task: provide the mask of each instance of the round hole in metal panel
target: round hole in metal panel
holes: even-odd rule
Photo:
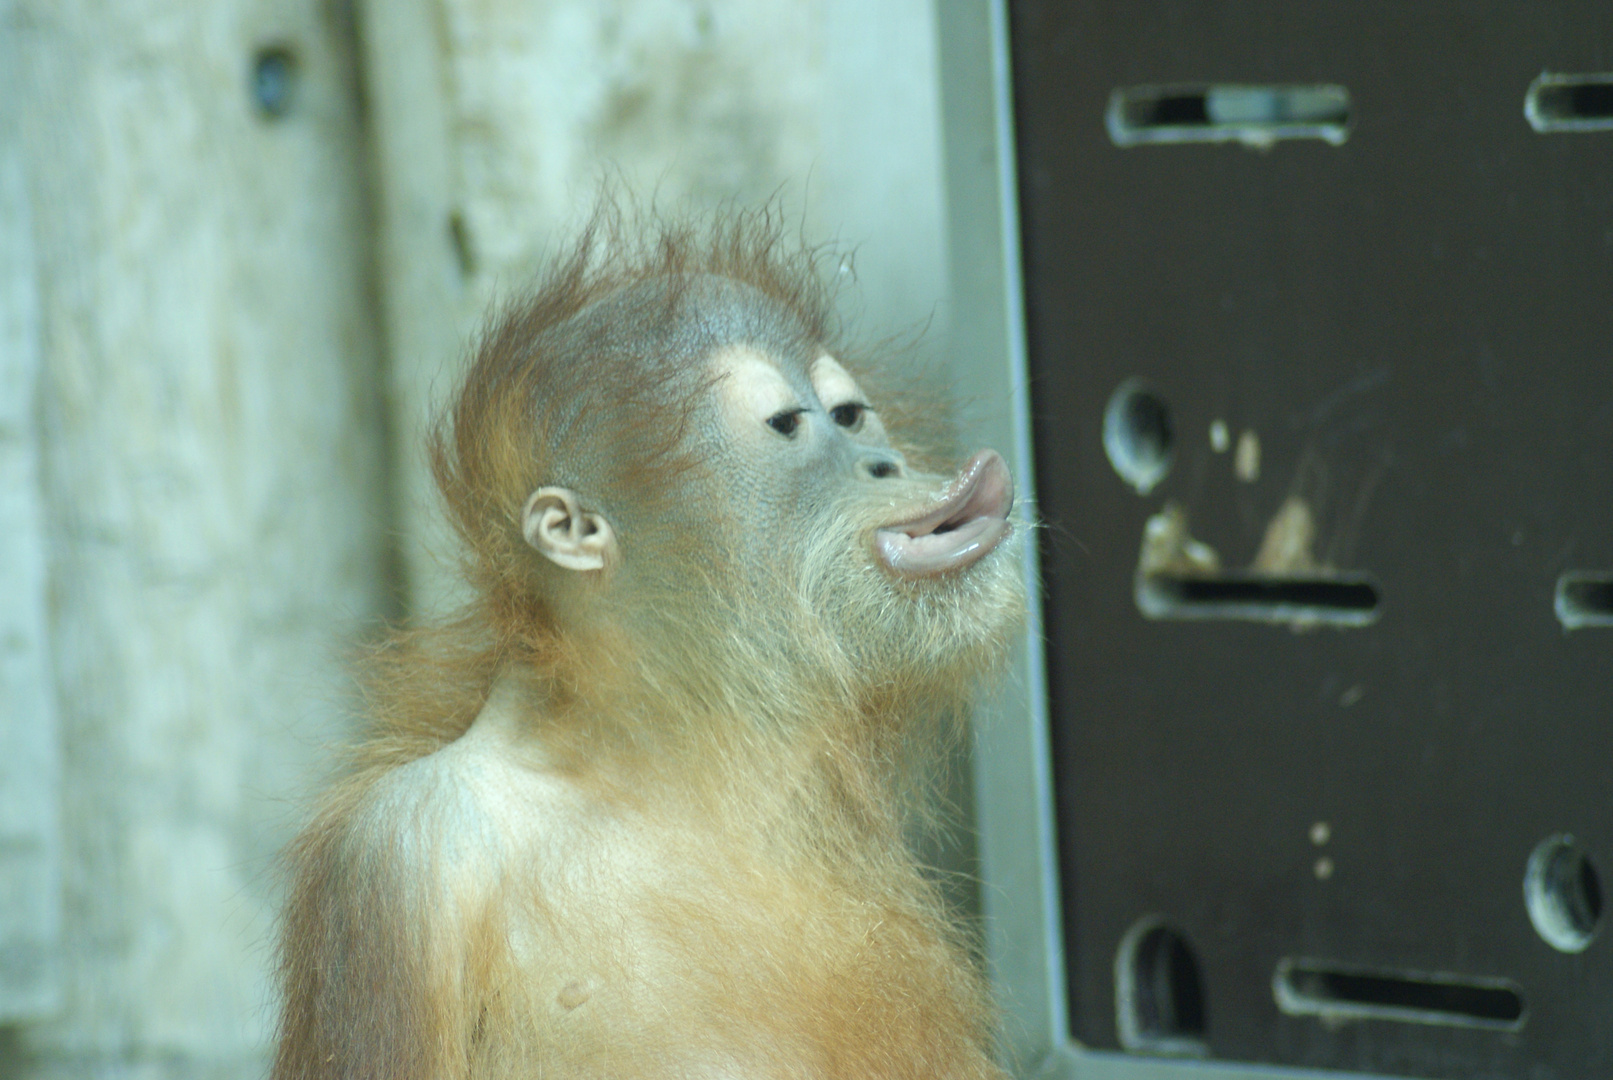
[[[1164,400],[1140,379],[1132,378],[1121,384],[1111,397],[1106,407],[1103,422],[1103,442],[1106,453],[1117,474],[1140,494],[1146,495],[1169,473],[1174,457],[1174,440],[1170,412]]]
[[[1121,1045],[1128,1050],[1157,1054],[1200,1056],[1207,1054],[1205,998],[1197,959],[1185,936],[1152,915],[1135,923],[1122,939],[1115,959],[1117,1030]]]
[[[1566,953],[1579,953],[1589,946],[1598,932],[1602,907],[1602,894],[1599,876],[1588,856],[1572,836],[1560,834],[1548,838],[1536,846],[1528,860],[1524,881],[1524,894],[1527,911],[1537,933],[1553,948]]]

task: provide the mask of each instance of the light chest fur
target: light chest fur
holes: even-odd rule
[[[461,739],[382,778],[361,802],[348,835],[347,861],[374,866],[409,909],[393,921],[425,942],[435,970],[459,973],[458,986],[439,988],[465,1012],[457,1028],[471,1033],[461,1052],[471,1076],[588,1077],[917,1077],[998,1075],[979,1053],[978,986],[934,915],[928,886],[901,853],[875,852],[885,884],[873,888],[776,832],[790,819],[788,784],[774,785],[777,813],[753,799],[734,802],[607,785],[558,770],[507,694],[498,694]],[[730,820],[723,807],[748,806],[748,820]],[[902,871],[890,882],[892,858]]]

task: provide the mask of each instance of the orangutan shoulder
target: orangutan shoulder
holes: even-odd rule
[[[433,920],[470,918],[494,901],[499,890],[515,887],[527,894],[541,887],[544,867],[563,863],[575,832],[579,798],[564,779],[515,764],[476,737],[474,730],[451,745],[391,771],[373,784],[354,815],[344,846],[345,861],[355,870],[387,880],[395,892]]]

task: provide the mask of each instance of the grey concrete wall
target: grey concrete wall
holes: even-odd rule
[[[58,809],[59,772],[56,703],[49,661],[45,527],[35,407],[41,355],[32,206],[16,114],[0,112],[0,249],[0,599],[0,742],[0,1021],[47,1017],[60,1003],[61,890]],[[17,57],[0,51],[0,100],[15,100],[21,90]]]
[[[51,806],[60,819],[60,985],[55,1009],[7,1033],[0,1073],[20,1077],[259,1075],[269,1022],[266,962],[275,891],[270,862],[295,820],[288,798],[318,769],[325,742],[340,728],[340,653],[382,605],[387,528],[378,351],[366,268],[369,237],[353,53],[328,5],[312,0],[117,3],[113,0],[17,0],[4,8],[0,36],[13,70],[5,162],[19,160],[30,207],[39,363],[32,401],[5,406],[33,416],[48,593],[48,669],[58,709],[61,770]],[[294,48],[301,77],[292,110],[274,121],[257,114],[247,90],[254,49],[271,40]],[[8,741],[30,720],[7,709]],[[49,776],[39,774],[32,795],[50,801]],[[9,259],[23,258],[10,231],[0,235]]]
[[[936,316],[946,282],[933,12],[925,0],[0,0],[0,601],[0,1076],[261,1076],[272,1017],[267,969],[277,888],[271,862],[346,725],[342,653],[384,614],[431,610],[451,598],[450,552],[432,513],[419,448],[420,423],[493,299],[514,290],[583,217],[605,172],[668,205],[758,201],[777,192],[811,236],[855,246],[859,282],[847,312],[867,339],[914,328]],[[286,48],[297,76],[284,116],[263,116],[248,93],[253,55],[267,44]],[[40,978],[29,984],[17,959],[37,945]]]

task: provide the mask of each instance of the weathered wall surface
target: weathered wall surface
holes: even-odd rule
[[[607,171],[666,206],[757,202],[777,192],[810,237],[855,245],[859,283],[847,313],[865,339],[913,329],[933,317],[945,288],[934,38],[930,0],[0,0],[0,58],[7,117],[0,134],[0,527],[8,531],[0,555],[0,847],[27,839],[34,853],[0,865],[0,904],[15,887],[40,903],[0,913],[0,980],[13,988],[11,944],[35,942],[48,961],[32,994],[0,999],[0,1076],[261,1076],[272,1017],[267,974],[276,886],[271,864],[344,721],[341,652],[380,616],[440,606],[451,594],[451,553],[433,516],[418,444],[421,422],[491,302],[515,290],[583,217]],[[250,93],[255,54],[283,47],[296,78],[283,116],[264,115]]]
[[[267,1025],[265,967],[274,893],[271,860],[295,818],[285,799],[310,776],[339,721],[339,651],[382,604],[387,515],[377,348],[366,268],[368,239],[353,62],[341,28],[318,1],[218,0],[206,4],[88,0],[20,0],[0,23],[16,80],[9,155],[20,155],[31,208],[40,361],[33,401],[48,579],[49,665],[59,712],[61,877],[60,1004],[50,1015],[10,1031],[0,1069],[7,1077],[259,1075]],[[293,107],[277,120],[256,113],[248,88],[254,50],[264,41],[290,42],[301,74]],[[8,708],[7,726],[31,722]]]
[[[43,496],[40,481],[40,443],[34,408],[41,358],[33,215],[16,115],[0,111],[0,261],[0,599],[0,740],[0,1021],[48,1016],[60,1003],[60,854],[57,793],[59,778],[57,722],[46,613],[47,588]],[[16,57],[0,51],[0,100],[16,100],[21,88]]]

